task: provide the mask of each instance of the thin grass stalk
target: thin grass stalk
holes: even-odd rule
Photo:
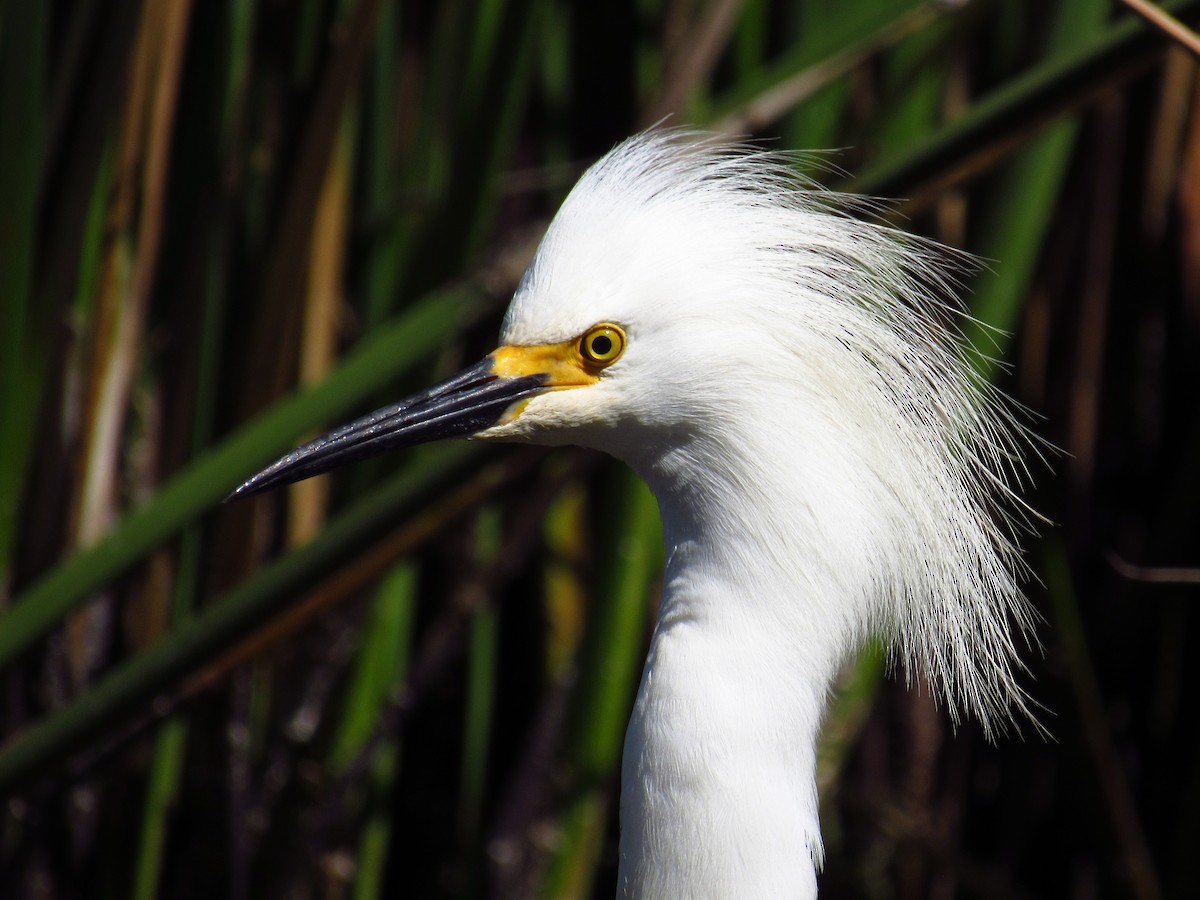
[[[1043,541],[1040,571],[1044,573],[1054,628],[1064,651],[1064,658],[1082,733],[1094,770],[1098,792],[1112,834],[1121,850],[1120,855],[1132,895],[1141,900],[1156,900],[1163,895],[1159,877],[1143,831],[1131,785],[1124,771],[1118,750],[1110,733],[1109,714],[1105,709],[1080,612],[1079,600],[1066,549],[1056,536]]]
[[[735,72],[733,80],[736,84],[749,77],[763,66],[768,52],[768,43],[772,26],[770,4],[762,0],[757,0],[744,4],[737,21],[731,47],[731,55]]]
[[[0,117],[6,125],[0,132],[0,235],[0,356],[0,459],[0,605],[10,596],[10,568],[33,441],[45,375],[48,333],[35,309],[34,280],[39,225],[38,194],[44,149],[47,57],[51,10],[44,4],[6,4],[0,30]]]
[[[96,321],[80,467],[81,475],[73,532],[74,541],[85,546],[97,540],[115,514],[119,449],[145,323],[163,229],[166,175],[191,3],[173,4],[169,12],[152,4],[144,8],[134,60],[133,85],[123,117],[117,193],[113,200],[111,228],[118,232],[108,250]]]
[[[166,862],[166,852],[170,829],[169,825],[183,778],[188,726],[185,719],[176,717],[165,722],[155,736],[137,845],[134,855],[134,871],[131,895],[136,900],[152,900],[160,896],[162,875]]]
[[[68,543],[72,550],[94,544],[118,515],[125,426],[131,408],[165,220],[166,179],[191,5],[187,2],[164,8],[152,4],[143,8],[132,66],[132,86],[123,110],[117,175],[99,294],[90,333],[92,339],[84,384],[85,406],[74,470],[77,478],[70,504]],[[87,683],[102,664],[114,625],[113,597],[102,594],[69,617],[65,628],[66,666],[73,687]]]
[[[340,120],[337,137],[314,211],[301,328],[297,383],[302,387],[321,382],[334,365],[337,348],[338,326],[345,272],[345,254],[349,238],[349,192],[353,177],[354,135],[357,131],[356,103],[350,103]],[[286,539],[290,546],[298,546],[310,540],[321,527],[329,500],[330,479],[310,479],[290,486],[288,490]]]
[[[360,832],[353,890],[353,900],[375,900],[390,895],[385,892],[385,874],[389,861],[393,827],[393,818],[382,802],[374,802]],[[399,774],[401,751],[400,741],[389,740],[382,743],[376,751],[371,771],[368,790],[373,797],[387,798],[392,793]]]
[[[570,150],[561,124],[569,119],[570,66],[571,62],[570,25],[571,10],[564,4],[546,3],[538,35],[539,51],[536,55],[537,69],[535,77],[536,88],[547,119],[555,124],[539,142],[543,165],[550,167],[566,164],[570,158]]]
[[[473,608],[469,630],[467,657],[467,687],[463,715],[462,753],[459,780],[458,828],[460,845],[460,887],[462,896],[476,896],[479,888],[484,841],[483,818],[492,727],[495,711],[498,647],[498,615],[495,607],[485,600]],[[480,510],[476,517],[474,564],[478,573],[486,572],[495,566],[503,541],[500,511],[491,505]]]
[[[978,217],[979,241],[977,251],[985,258],[1004,262],[993,276],[979,279],[971,301],[971,312],[975,322],[968,325],[967,338],[986,354],[979,362],[986,374],[994,374],[995,358],[1004,358],[1030,287],[1053,216],[1079,130],[1077,118],[1059,122],[1020,151],[1001,174],[996,193],[997,201]],[[1048,51],[1054,55],[1072,51],[1101,34],[1109,5],[1101,0],[1065,0],[1050,35]]]
[[[216,422],[230,264],[229,249],[232,245],[228,197],[224,195],[209,229],[194,400],[192,407],[189,459],[197,459],[212,442]],[[184,782],[184,758],[188,748],[188,727],[186,719],[177,715],[164,722],[155,736],[138,845],[135,853],[133,895],[140,900],[159,897],[177,799]],[[226,172],[232,167],[244,108],[243,94],[248,71],[255,4],[250,0],[231,0],[225,5],[226,53],[212,71],[221,73],[220,117],[216,148],[217,161]],[[171,619],[173,629],[188,623],[198,602],[206,549],[203,529],[198,522],[185,527],[180,540]]]
[[[376,309],[390,308],[398,298],[421,292],[424,288],[415,275],[422,265],[422,238],[438,208],[442,207],[449,179],[448,161],[449,125],[443,111],[454,108],[455,89],[451,78],[463,55],[455,42],[459,36],[457,24],[462,4],[438,4],[429,44],[421,55],[398,56],[399,74],[404,80],[396,85],[400,97],[407,101],[401,110],[387,113],[389,118],[396,115],[405,126],[400,138],[399,159],[395,176],[397,203],[382,237],[384,264],[376,270],[370,303]],[[388,154],[386,147],[371,152]],[[376,136],[371,144],[377,146],[381,138]],[[406,22],[401,14],[400,27]]]
[[[167,842],[171,829],[175,802],[183,780],[183,761],[187,748],[188,726],[184,717],[172,717],[161,726],[154,742],[141,829],[135,860],[133,893],[137,900],[151,900],[159,895]],[[200,333],[195,395],[192,416],[190,459],[198,458],[211,443],[216,420],[225,313],[225,293],[229,271],[228,248],[230,240],[227,217],[222,214],[209,230],[209,247]],[[203,578],[205,544],[202,526],[194,521],[181,534],[171,621],[173,629],[183,627],[193,615]],[[231,62],[240,55],[235,44]]]
[[[573,681],[580,643],[584,632],[588,590],[582,573],[588,556],[591,532],[586,523],[586,485],[574,481],[560,493],[543,517],[543,531],[548,553],[541,572],[544,615],[547,621],[546,674],[551,683],[563,687]]]
[[[810,19],[806,6],[798,12],[800,32],[786,53],[760,70],[748,74],[723,91],[712,103],[709,120],[715,129],[733,134],[740,134],[763,127],[782,116],[802,101],[847,72],[866,58],[891,45],[899,38],[925,26],[930,19],[930,12],[916,0],[867,5],[837,4]],[[813,136],[803,135],[797,146],[822,147],[826,142],[816,142]]]
[[[372,55],[370,78],[366,86],[361,122],[362,132],[360,140],[363,163],[359,170],[360,192],[359,205],[365,222],[370,245],[362,276],[364,295],[362,310],[364,332],[368,332],[384,322],[393,309],[396,298],[391,287],[397,283],[404,248],[388,238],[396,231],[387,224],[399,214],[395,157],[398,151],[395,140],[398,94],[399,54],[396,46],[400,20],[396,3],[386,3],[383,9]]]
[[[393,568],[381,581],[369,616],[363,630],[363,642],[342,707],[342,719],[329,756],[328,769],[337,777],[343,776],[355,762],[375,730],[382,710],[390,697],[403,688],[409,672],[417,598],[417,567],[409,561]],[[392,828],[392,818],[388,801],[394,789],[400,766],[401,740],[389,735],[377,743],[366,784],[365,817],[359,831],[353,890],[354,900],[373,900],[383,896],[383,881]]]
[[[145,505],[128,514],[96,545],[65,561],[24,591],[0,620],[0,666],[7,663],[46,632],[87,595],[129,567],[209,509],[245,476],[291,447],[301,434],[322,424],[348,417],[355,407],[404,372],[410,371],[460,327],[481,314],[480,298],[468,289],[461,288],[430,295],[360,344],[325,381],[282,400],[177,474]]]
[[[177,631],[130,660],[67,705],[10,738],[0,748],[0,798],[27,787],[31,778],[97,738],[155,697],[170,692],[183,677],[217,659],[294,602],[297,594],[346,556],[379,536],[382,528],[407,514],[411,518],[421,503],[436,503],[440,493],[463,476],[477,461],[478,448],[467,444],[455,444],[418,454],[406,469],[337,517],[311,543],[284,556],[220,598]]]
[[[287,180],[277,226],[273,234],[261,291],[262,299],[249,333],[258,352],[250,361],[242,398],[244,410],[257,411],[283,392],[291,377],[300,326],[295,298],[303,294],[306,268],[295,263],[307,256],[315,210],[344,112],[356,94],[372,45],[382,0],[358,0],[339,36],[315,92],[315,97],[301,131],[303,138]]]
[[[658,101],[667,61],[665,41],[648,39],[637,42],[634,52],[634,89],[638,110],[647,110]],[[634,0],[634,15],[639,22],[654,21],[662,17],[665,4],[660,0]]]
[[[307,85],[313,82],[315,70],[322,42],[328,36],[323,26],[327,3],[322,0],[298,0],[296,20],[298,24],[295,30],[294,47],[291,57],[291,73],[293,81],[298,85]]]
[[[487,57],[492,63],[487,69],[477,71],[482,83],[468,83],[464,106],[455,137],[455,177],[448,191],[445,209],[450,215],[439,224],[439,234],[456,236],[453,245],[459,247],[459,257],[447,259],[453,272],[479,254],[492,231],[502,193],[503,173],[510,167],[519,127],[526,108],[536,66],[535,44],[548,0],[523,0],[512,4],[502,22],[476,36],[478,41],[492,48]]]
[[[881,96],[876,115],[869,126],[874,152],[884,159],[908,151],[945,121],[944,103],[951,73],[946,56],[947,39],[967,23],[964,17],[927,17],[924,26],[907,33],[897,30],[896,41],[880,59],[881,75],[879,89]],[[919,12],[929,15],[923,7]]]
[[[686,121],[697,121],[707,118],[708,98],[701,88],[708,80],[731,40],[744,0],[712,0],[693,20],[687,33],[680,42],[680,52],[673,55],[663,73],[656,103],[649,108],[641,123],[642,127],[648,127],[672,114],[682,114]]]
[[[402,688],[407,677],[417,600],[418,568],[414,562],[405,560],[392,568],[380,581],[374,602],[362,631],[362,643],[354,670],[341,707],[341,719],[328,758],[328,770],[339,778],[348,772],[375,731],[380,711],[397,689]]]
[[[1104,88],[1142,70],[1165,51],[1162,37],[1135,20],[1128,20],[1112,26],[1077,49],[1055,55],[972,103],[971,107],[920,146],[898,158],[877,163],[864,174],[845,185],[844,189],[871,196],[914,196],[934,194],[989,165],[1015,149],[1046,124],[1081,105]],[[1179,18],[1190,19],[1200,12],[1200,0],[1181,0],[1168,6]]]
[[[595,557],[597,588],[592,599],[581,655],[577,689],[571,705],[577,712],[570,726],[566,756],[573,783],[560,824],[559,838],[539,895],[560,898],[589,896],[603,844],[613,784],[618,772],[625,731],[644,654],[645,637],[651,620],[651,590],[662,565],[661,525],[656,502],[646,487],[629,470],[609,465],[602,489],[604,507],[597,533],[602,543]]]

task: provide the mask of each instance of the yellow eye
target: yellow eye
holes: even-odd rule
[[[627,337],[621,327],[610,323],[601,323],[590,328],[579,340],[579,351],[585,362],[596,368],[603,368],[615,362],[624,352]]]

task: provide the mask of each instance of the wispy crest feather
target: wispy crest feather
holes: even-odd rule
[[[824,191],[795,173],[795,157],[721,142],[686,132],[658,130],[628,140],[588,171],[561,210],[527,278],[526,290],[549,289],[558,244],[587,244],[578,232],[612,218],[663,217],[685,224],[696,254],[723,253],[743,264],[728,277],[752,284],[740,315],[755,318],[783,344],[800,339],[810,351],[796,365],[805,378],[827,380],[847,453],[858,453],[863,482],[878,501],[889,548],[864,615],[867,629],[890,638],[895,654],[939,689],[955,718],[962,709],[974,713],[989,734],[1028,710],[1028,698],[1019,686],[1019,644],[1029,644],[1033,617],[1018,585],[1022,564],[1010,531],[1026,520],[1013,489],[1021,479],[1028,441],[1007,400],[979,375],[957,323],[964,314],[958,295],[960,276],[971,260],[931,242],[855,216],[874,211],[874,202]],[[505,328],[519,332],[523,302],[519,291]],[[721,291],[696,292],[697,316],[705,302],[721,302]]]

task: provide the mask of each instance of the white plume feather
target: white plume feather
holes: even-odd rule
[[[965,259],[938,245],[850,215],[872,204],[820,189],[795,174],[792,157],[717,142],[680,131],[652,131],[621,144],[585,174],[559,212],[508,313],[503,336],[512,343],[568,338],[602,317],[629,323],[631,348],[669,320],[692,319],[733,337],[724,347],[695,338],[706,368],[736,382],[738,371],[787,382],[798,405],[785,426],[759,414],[749,426],[788,428],[823,429],[820,452],[846,458],[855,483],[834,487],[840,503],[871,506],[851,513],[874,531],[865,600],[852,619],[844,653],[868,631],[886,636],[900,658],[925,675],[947,700],[952,713],[971,710],[989,733],[1029,705],[1015,677],[1021,667],[1015,635],[1029,636],[1032,616],[1017,584],[1021,563],[1008,529],[1023,518],[1010,487],[1019,478],[1028,441],[1003,398],[977,374],[955,319],[963,314],[955,293]],[[711,396],[693,377],[694,390],[677,414],[688,431],[702,432],[709,413],[721,428],[737,433],[729,411],[738,391],[761,391],[752,380]],[[618,435],[590,441],[627,458],[638,455]],[[654,398],[641,393],[629,412],[646,420]],[[799,469],[822,462],[797,456],[789,462]]]

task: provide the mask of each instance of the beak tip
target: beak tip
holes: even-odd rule
[[[247,481],[225,495],[220,501],[223,505],[228,503],[245,495],[251,482]]]
[[[274,485],[278,479],[274,479],[267,477],[276,466],[273,466],[257,473],[242,483],[223,497],[220,503],[225,504],[257,494]]]

